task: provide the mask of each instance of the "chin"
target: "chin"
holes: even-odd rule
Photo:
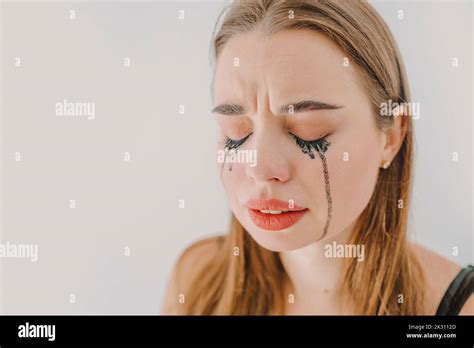
[[[305,247],[316,242],[317,240],[314,235],[314,231],[304,231],[301,229],[293,228],[285,230],[275,231],[268,231],[256,228],[255,226],[250,226],[247,224],[243,224],[244,228],[258,245],[270,251],[277,252],[283,252],[297,250]]]

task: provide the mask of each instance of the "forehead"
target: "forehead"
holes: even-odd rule
[[[269,97],[270,101],[281,102],[286,99],[317,96],[328,101],[334,99],[336,93],[340,99],[352,89],[357,88],[357,73],[350,63],[345,65],[347,56],[338,46],[322,34],[308,30],[288,30],[279,32],[270,36],[262,36],[256,31],[234,35],[225,45],[217,61],[214,79],[214,97],[215,103],[252,101],[259,96],[265,95]]]

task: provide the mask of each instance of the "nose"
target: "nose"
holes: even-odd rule
[[[270,129],[266,129],[260,132],[254,132],[253,143],[257,156],[257,160],[255,165],[246,165],[246,176],[256,183],[285,182],[290,179],[290,170],[289,161],[282,146],[282,140],[279,136],[278,138]]]

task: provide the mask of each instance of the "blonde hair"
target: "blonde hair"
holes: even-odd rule
[[[284,1],[274,0],[253,0],[249,1],[235,1],[224,10],[225,17],[213,40],[214,57],[216,61],[229,38],[237,34],[258,30],[268,35],[284,30],[311,30],[324,34],[339,46],[355,64],[373,106],[374,117],[380,130],[384,130],[393,123],[393,117],[381,116],[379,112],[381,103],[390,100],[394,102],[408,102],[410,98],[404,67],[396,44],[387,26],[370,4],[362,1],[329,1],[307,0]],[[424,281],[420,267],[408,245],[406,236],[411,183],[413,134],[411,117],[404,117],[404,138],[400,148],[390,167],[380,172],[370,201],[356,222],[349,243],[363,244],[368,252],[364,262],[348,258],[340,288],[351,296],[357,314],[378,315],[407,315],[424,314],[423,295]],[[219,240],[220,246],[215,254],[199,272],[189,286],[192,291],[187,292],[186,303],[182,306],[183,314],[222,314],[245,315],[283,314],[285,297],[282,285],[288,279],[278,254],[265,249],[257,244],[244,229],[236,218],[232,216],[230,232]],[[239,248],[240,257],[231,255],[235,247]],[[403,209],[398,208],[399,202],[403,202]]]

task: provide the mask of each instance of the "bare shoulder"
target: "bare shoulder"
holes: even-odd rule
[[[433,251],[414,243],[410,243],[410,246],[421,267],[425,278],[426,284],[425,292],[426,296],[426,303],[428,307],[429,314],[434,315],[446,291],[453,280],[463,267],[453,262]]]
[[[170,275],[161,307],[160,314],[179,314],[179,297],[194,279],[200,269],[209,262],[219,249],[224,236],[214,236],[199,240],[186,247],[179,255]]]
[[[186,248],[184,250],[179,257],[176,266],[180,275],[184,278],[190,278],[191,273],[195,273],[199,266],[203,265],[209,261],[216,253],[219,248],[224,236],[213,236],[196,241]]]

